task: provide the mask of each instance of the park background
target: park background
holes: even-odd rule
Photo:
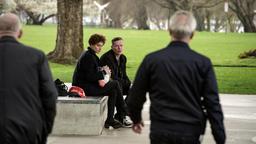
[[[86,50],[88,45],[87,41],[91,34],[98,33],[105,35],[108,40],[99,56],[110,49],[112,37],[120,36],[124,38],[125,49],[124,54],[128,57],[127,68],[127,72],[131,80],[134,79],[137,69],[145,55],[151,52],[158,50],[167,46],[170,41],[170,37],[167,30],[170,20],[170,16],[176,11],[182,9],[192,11],[197,21],[197,32],[191,43],[191,48],[196,51],[208,57],[212,60],[217,78],[220,93],[241,94],[256,94],[256,1],[254,0],[0,0],[0,14],[6,12],[14,12],[19,16],[23,23],[24,35],[21,40],[22,43],[32,46],[41,50],[48,56],[52,72],[54,79],[58,78],[65,82],[71,82],[75,64],[81,53]],[[238,58],[242,55],[249,56],[246,58]]]
[[[250,50],[256,47],[256,33],[223,33],[201,32],[196,32],[195,36],[191,43],[191,48],[196,51],[207,56],[212,60],[217,78],[219,89],[221,93],[255,94],[256,94],[256,58],[240,59],[238,56],[242,53]],[[165,47],[170,41],[170,37],[168,32],[164,30],[159,31],[153,30],[128,30],[116,29],[92,28],[84,27],[84,40],[85,50],[87,49],[89,36],[94,33],[99,33],[105,35],[107,39],[107,41],[99,56],[110,49],[112,37],[120,36],[124,38],[124,48],[125,46],[124,54],[128,57],[127,68],[127,73],[131,80],[133,80],[138,67],[145,55],[151,52]],[[28,45],[30,45],[40,49],[46,53],[52,51],[55,45],[56,35],[56,25],[47,25],[43,26],[24,26],[24,35],[21,41]],[[66,65],[53,63],[49,63],[54,77],[54,79],[58,78],[66,82],[71,82],[75,65]]]

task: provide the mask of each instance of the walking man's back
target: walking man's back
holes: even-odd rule
[[[151,144],[181,143],[188,144],[199,144],[200,142],[199,137],[205,132],[206,119],[208,118],[210,122],[212,130],[216,143],[221,144],[225,144],[225,134],[223,120],[223,114],[220,106],[216,80],[211,62],[208,58],[192,50],[191,49],[188,44],[192,38],[196,27],[196,23],[195,19],[191,13],[184,11],[179,11],[172,17],[169,31],[172,37],[171,43],[165,48],[147,55],[144,59],[138,71],[132,88],[130,97],[128,97],[128,104],[133,122],[134,122],[133,129],[135,132],[140,133],[143,125],[141,114],[142,106],[146,99],[145,95],[148,91],[151,100],[150,113],[151,122],[150,133]]]
[[[13,14],[5,14],[0,17],[0,112],[0,144],[45,144],[48,134],[51,132],[56,111],[56,100],[57,94],[48,65],[47,59],[44,54],[40,51],[24,45],[18,42],[17,39],[21,37],[22,33],[18,17]]]

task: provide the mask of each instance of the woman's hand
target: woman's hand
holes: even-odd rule
[[[106,83],[105,82],[104,80],[98,80],[98,81],[100,87],[104,87]]]

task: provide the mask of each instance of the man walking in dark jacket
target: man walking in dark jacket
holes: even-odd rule
[[[151,144],[165,144],[169,143],[176,144],[199,144],[200,142],[199,137],[204,133],[206,120],[208,118],[210,122],[213,136],[217,144],[224,144],[226,139],[223,121],[223,115],[219,99],[216,80],[211,62],[208,58],[192,50],[188,45],[194,34],[196,23],[194,16],[190,12],[184,11],[177,11],[171,19],[169,32],[170,32],[172,39],[171,43],[165,48],[152,53],[145,57],[139,68],[129,97],[128,98],[128,105],[133,123],[133,131],[140,134],[143,126],[141,115],[143,104],[146,100],[146,92],[149,92],[149,96],[151,101],[150,112],[151,125],[150,130],[150,136]]]
[[[8,13],[0,16],[0,144],[46,144],[47,137],[52,130],[54,119],[56,112],[56,102],[57,94],[48,65],[47,59],[42,51],[23,45],[16,40],[21,37],[22,33],[20,23],[18,18],[16,15]]]

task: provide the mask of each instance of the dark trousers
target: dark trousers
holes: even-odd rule
[[[123,95],[126,95],[125,100],[126,104],[127,103],[127,99],[129,94],[131,83],[130,83],[119,81],[119,82]]]
[[[123,117],[127,114],[127,107],[123,99],[123,95],[118,81],[114,80],[111,80],[102,88],[98,86],[92,87],[88,88],[90,89],[83,88],[85,91],[86,95],[93,96],[109,96],[108,99],[108,111],[106,123],[114,121],[114,117],[113,119],[114,113],[115,108],[116,106],[117,114],[118,116]]]
[[[194,136],[179,134],[158,134],[160,133],[155,134],[151,133],[150,136],[150,138],[151,144],[200,144],[199,137],[200,136]]]
[[[121,88],[123,93],[123,95],[128,95],[130,90],[130,84],[121,84]]]

